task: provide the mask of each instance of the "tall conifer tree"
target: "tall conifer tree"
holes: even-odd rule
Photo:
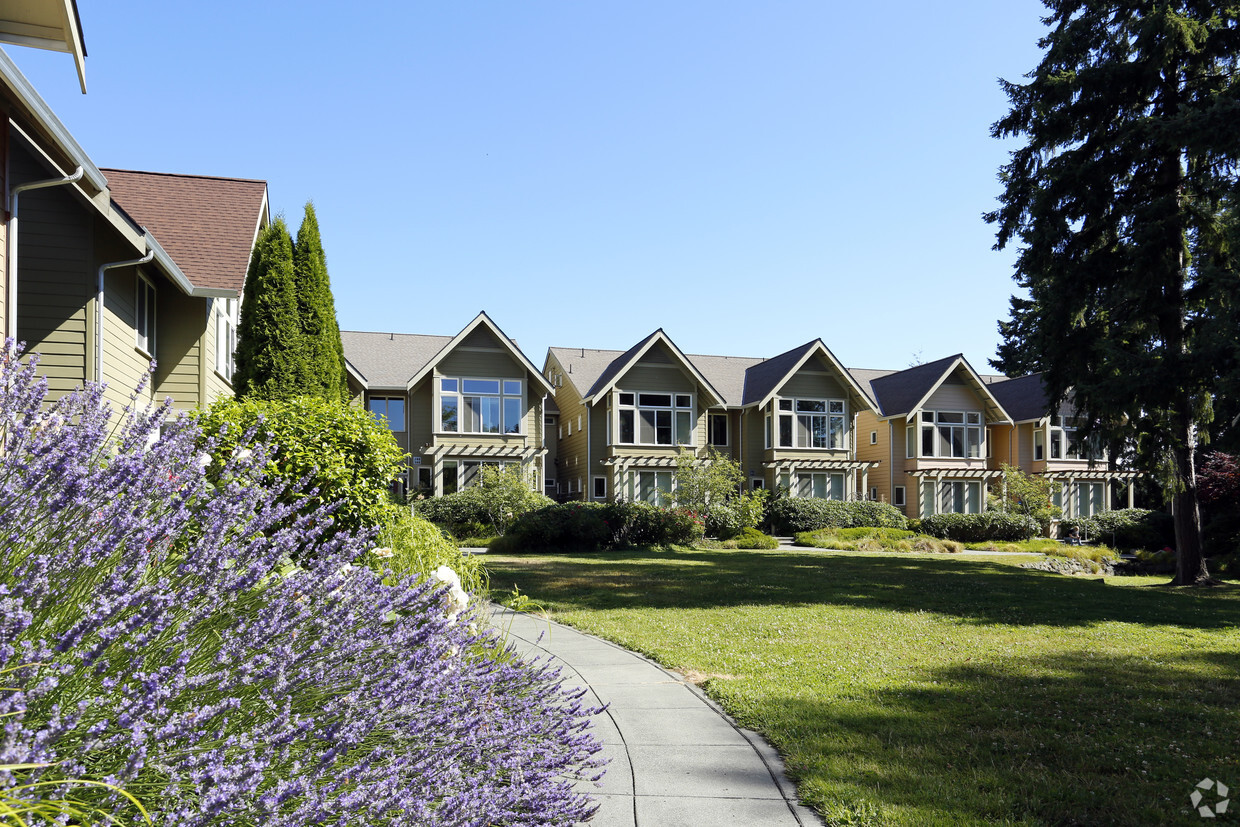
[[[317,396],[332,401],[348,401],[348,391],[342,343],[317,219],[312,202],[307,202],[303,221],[298,232],[293,257],[303,351],[301,384],[303,395]]]
[[[1042,61],[1023,84],[1003,82],[1012,110],[992,128],[996,137],[1024,136],[1026,142],[1002,169],[1001,207],[986,218],[997,225],[997,248],[1020,239],[1015,277],[1030,299],[1014,301],[1000,367],[1042,368],[1053,406],[1070,395],[1102,437],[1114,436],[1120,425],[1137,435],[1145,468],[1169,467],[1178,554],[1177,585],[1209,582],[1201,550],[1196,468],[1199,431],[1209,420],[1219,377],[1210,357],[1215,346],[1208,334],[1219,307],[1235,300],[1226,285],[1234,282],[1235,264],[1223,233],[1224,199],[1236,190],[1240,154],[1239,5],[1201,0],[1043,0],[1050,11]]]
[[[258,237],[247,274],[239,323],[234,390],[238,396],[265,399],[288,399],[304,394],[300,389],[302,350],[294,276],[292,242],[283,217],[277,217]]]

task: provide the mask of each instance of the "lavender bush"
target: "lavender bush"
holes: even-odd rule
[[[544,825],[573,823],[590,815],[592,803],[573,791],[571,779],[598,775],[595,743],[579,696],[559,690],[554,672],[493,651],[494,639],[471,632],[470,617],[445,613],[446,590],[440,581],[390,577],[348,563],[369,552],[370,538],[341,533],[325,538],[328,514],[292,515],[278,492],[255,483],[269,452],[260,445],[239,450],[212,484],[204,480],[205,457],[195,449],[196,428],[184,418],[165,424],[166,408],[128,410],[116,426],[96,387],[44,407],[45,387],[9,346],[0,358],[0,668],[0,790],[37,789],[51,800],[68,794],[127,819],[133,806],[107,787],[23,786],[78,777],[119,786],[139,797],[159,825]],[[286,563],[297,548],[310,548],[301,568]]]

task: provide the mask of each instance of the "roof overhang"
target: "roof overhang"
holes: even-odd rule
[[[74,60],[82,93],[86,93],[85,67],[84,62],[86,52],[76,0],[6,0],[0,11],[0,42],[66,53],[70,54]]]
[[[1013,420],[969,363],[962,357],[957,357],[923,396],[906,414],[910,416],[922,410],[931,396],[935,393],[948,377],[963,367],[966,381],[984,405],[987,425],[1003,424],[1008,425],[1013,424]],[[887,419],[891,417],[881,417]]]
[[[585,404],[592,406],[605,398],[632,366],[636,364],[656,343],[661,342],[669,348],[682,366],[707,393],[711,398],[707,408],[722,406],[726,404],[723,396],[706,378],[661,328],[649,336],[643,345],[608,381],[604,386],[595,391],[584,399]]]
[[[839,376],[854,398],[850,400],[854,413],[858,410],[858,401],[865,410],[878,414],[878,409],[848,371],[842,365],[821,339],[818,339],[762,400],[742,407],[763,409],[776,395],[789,378],[797,373],[815,353],[820,354],[825,358]]]
[[[435,367],[479,326],[486,326],[515,359],[519,361],[535,379],[546,394],[554,394],[555,390],[550,383],[525,355],[483,310],[463,329],[455,336],[409,380],[405,390],[411,390],[433,371]]]

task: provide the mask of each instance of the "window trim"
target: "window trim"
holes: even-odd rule
[[[850,432],[847,400],[827,397],[776,397],[774,411],[778,419],[774,436],[777,447],[781,449],[819,451],[848,451]],[[812,418],[822,417],[826,421],[824,433],[827,444],[821,446],[809,445],[796,445],[798,434],[803,433],[797,428],[798,420],[803,417]],[[803,411],[799,409],[801,403],[822,403],[823,411]],[[838,445],[832,445],[832,420],[839,420],[840,425]],[[784,420],[788,420],[788,443],[783,442]],[[809,441],[813,441],[812,426],[804,433],[810,434]],[[837,403],[840,410],[832,410]]]
[[[731,431],[730,424],[730,417],[727,412],[715,412],[707,411],[707,444],[716,447],[730,447],[730,442]],[[712,421],[718,421],[723,420],[724,442],[714,442],[714,430],[712,426]]]
[[[154,283],[139,270],[136,275],[134,315],[135,347],[138,351],[149,358],[153,358],[156,351],[156,321],[157,293]]]
[[[240,299],[223,298],[214,300],[216,307],[216,350],[214,371],[231,386],[235,377],[235,357],[237,342],[237,330],[239,326],[239,315]]]
[[[528,435],[526,424],[528,416],[528,383],[524,377],[520,378],[497,376],[451,375],[435,374],[434,379],[434,409],[436,413],[433,432],[437,435],[459,436],[464,435],[488,437],[519,437]],[[464,397],[481,397],[499,399],[499,432],[466,430]],[[457,430],[448,430],[443,427],[443,406],[445,397],[455,397],[457,404]],[[517,431],[506,431],[505,402],[514,399],[519,401]],[[466,381],[498,382],[499,392],[495,394],[464,391]],[[507,382],[520,382],[520,395],[505,393],[504,387]],[[442,384],[446,381],[457,382],[455,391],[445,391]]]
[[[594,476],[592,479],[592,498],[596,500],[605,500],[607,497],[606,485],[607,479],[605,476]],[[602,490],[600,494],[600,482]]]
[[[917,449],[916,458],[964,459],[983,459],[989,449],[986,438],[987,432],[981,411],[961,409],[924,409],[917,412],[916,423],[917,433],[912,445],[906,445],[906,452],[911,446]],[[963,452],[960,456],[953,453],[944,454],[939,451],[944,439],[943,429],[953,431],[959,428],[962,432],[962,440]],[[970,454],[970,432],[976,433],[977,443],[977,454]],[[960,415],[960,422],[944,421],[939,420],[942,415]],[[955,446],[955,440],[948,436],[948,444]],[[931,440],[929,453],[926,449],[928,436]],[[907,458],[915,458],[911,455]]]
[[[405,433],[407,428],[407,411],[408,407],[405,396],[384,394],[368,395],[366,403],[367,411],[377,418],[381,415],[388,428],[393,433]],[[399,401],[401,405],[401,414],[399,427],[393,427],[393,421],[387,414],[388,404],[393,401]],[[385,402],[383,414],[377,414],[373,406],[376,401]]]
[[[630,390],[622,391],[616,388],[612,397],[612,411],[610,419],[614,420],[614,442],[610,441],[613,435],[609,434],[609,444],[623,446],[641,446],[665,448],[696,447],[697,441],[698,418],[696,403],[696,393]],[[643,419],[641,411],[654,411],[653,434],[655,441],[645,442],[641,440]],[[658,421],[660,412],[667,412],[670,431],[670,442],[658,442],[660,426]],[[670,406],[642,405],[642,396],[669,397]],[[626,413],[631,414],[632,441],[624,441],[622,419]],[[681,414],[688,414],[688,441],[679,440]],[[626,397],[632,401],[624,401]]]
[[[907,502],[905,486],[895,486],[893,490],[893,497],[892,502],[893,506],[905,506]]]

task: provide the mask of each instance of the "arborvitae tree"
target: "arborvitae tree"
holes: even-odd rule
[[[334,302],[317,220],[312,201],[306,203],[304,216],[294,247],[293,261],[303,347],[301,393],[334,401],[348,401],[348,391],[342,343],[334,307]]]
[[[1006,333],[1004,365],[1042,368],[1053,410],[1069,395],[1098,431],[1114,431],[1119,424],[1137,435],[1144,468],[1170,467],[1178,554],[1176,585],[1209,582],[1201,550],[1196,465],[1200,430],[1209,420],[1219,379],[1208,335],[1219,307],[1234,300],[1226,285],[1234,282],[1235,265],[1223,233],[1224,199],[1235,191],[1240,153],[1239,6],[1205,0],[1044,0],[1050,11],[1042,61],[1024,84],[1002,83],[1013,107],[992,129],[996,137],[1024,136],[1027,142],[1002,169],[1002,206],[986,218],[998,226],[998,249],[1019,238],[1015,280],[1029,291],[1028,304],[1015,304]],[[1023,349],[1029,361],[1012,358],[1013,348]]]
[[[292,241],[283,218],[279,216],[258,236],[246,279],[239,323],[234,388],[237,396],[264,399],[290,399],[304,394],[300,387],[302,351],[297,298],[294,281]]]

